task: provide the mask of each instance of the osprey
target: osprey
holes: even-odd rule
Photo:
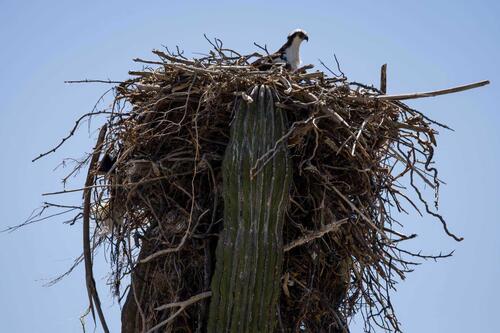
[[[253,64],[264,70],[270,68],[274,64],[285,64],[285,68],[293,71],[297,70],[301,62],[299,53],[301,44],[304,40],[308,41],[309,39],[307,34],[304,30],[300,29],[296,29],[291,32],[287,37],[287,41],[279,50],[272,54],[268,56],[263,57],[254,62]]]

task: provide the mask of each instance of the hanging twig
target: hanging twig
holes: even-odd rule
[[[83,217],[83,250],[85,266],[85,273],[87,289],[91,311],[95,323],[95,318],[94,305],[98,315],[102,326],[105,333],[109,333],[109,332],[101,306],[93,274],[92,251],[90,243],[90,214],[91,194],[91,190],[89,187],[94,183],[95,171],[107,130],[107,126],[105,124],[101,129],[92,155],[86,180],[84,194]]]

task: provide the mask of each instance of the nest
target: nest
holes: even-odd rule
[[[264,71],[251,65],[253,55],[242,55],[215,42],[208,56],[191,61],[179,53],[153,51],[159,57],[156,61],[135,60],[145,65],[142,71],[129,72],[132,78],[114,87],[115,96],[111,109],[101,111],[109,116],[93,155],[84,160],[91,165],[85,190],[88,195],[84,215],[95,220],[95,232],[89,236],[90,252],[104,244],[112,264],[111,284],[117,297],[123,292],[122,281],[131,273],[133,282],[124,290],[129,292],[123,309],[124,331],[152,331],[161,326],[168,326],[170,332],[200,332],[206,323],[211,276],[214,268],[214,251],[218,235],[223,227],[223,212],[221,164],[229,138],[229,130],[236,100],[243,99],[250,104],[249,91],[257,85],[269,85],[278,97],[277,106],[286,112],[290,129],[281,140],[286,140],[293,165],[293,179],[283,233],[284,258],[278,316],[278,330],[288,332],[346,332],[349,319],[357,312],[362,312],[367,332],[379,327],[391,331],[401,331],[389,295],[399,279],[404,279],[417,258],[430,258],[407,250],[401,245],[417,235],[405,235],[395,217],[407,207],[430,214],[442,225],[445,233],[459,241],[448,229],[442,217],[436,213],[439,182],[433,163],[436,127],[447,127],[400,102],[402,98],[385,95],[376,88],[350,81],[343,75],[328,75],[320,71],[308,72],[304,69],[292,73],[279,66]],[[99,153],[115,158],[111,171],[104,174],[95,174]]]

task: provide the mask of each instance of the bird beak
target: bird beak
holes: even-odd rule
[[[309,40],[308,36],[305,36],[304,40],[308,41]]]

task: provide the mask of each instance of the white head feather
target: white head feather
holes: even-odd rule
[[[298,69],[301,63],[300,54],[300,46],[303,41],[308,39],[308,35],[304,30],[300,29],[294,29],[288,36],[288,41],[289,45],[285,52],[285,57],[286,55],[287,62],[290,66],[292,71]]]

